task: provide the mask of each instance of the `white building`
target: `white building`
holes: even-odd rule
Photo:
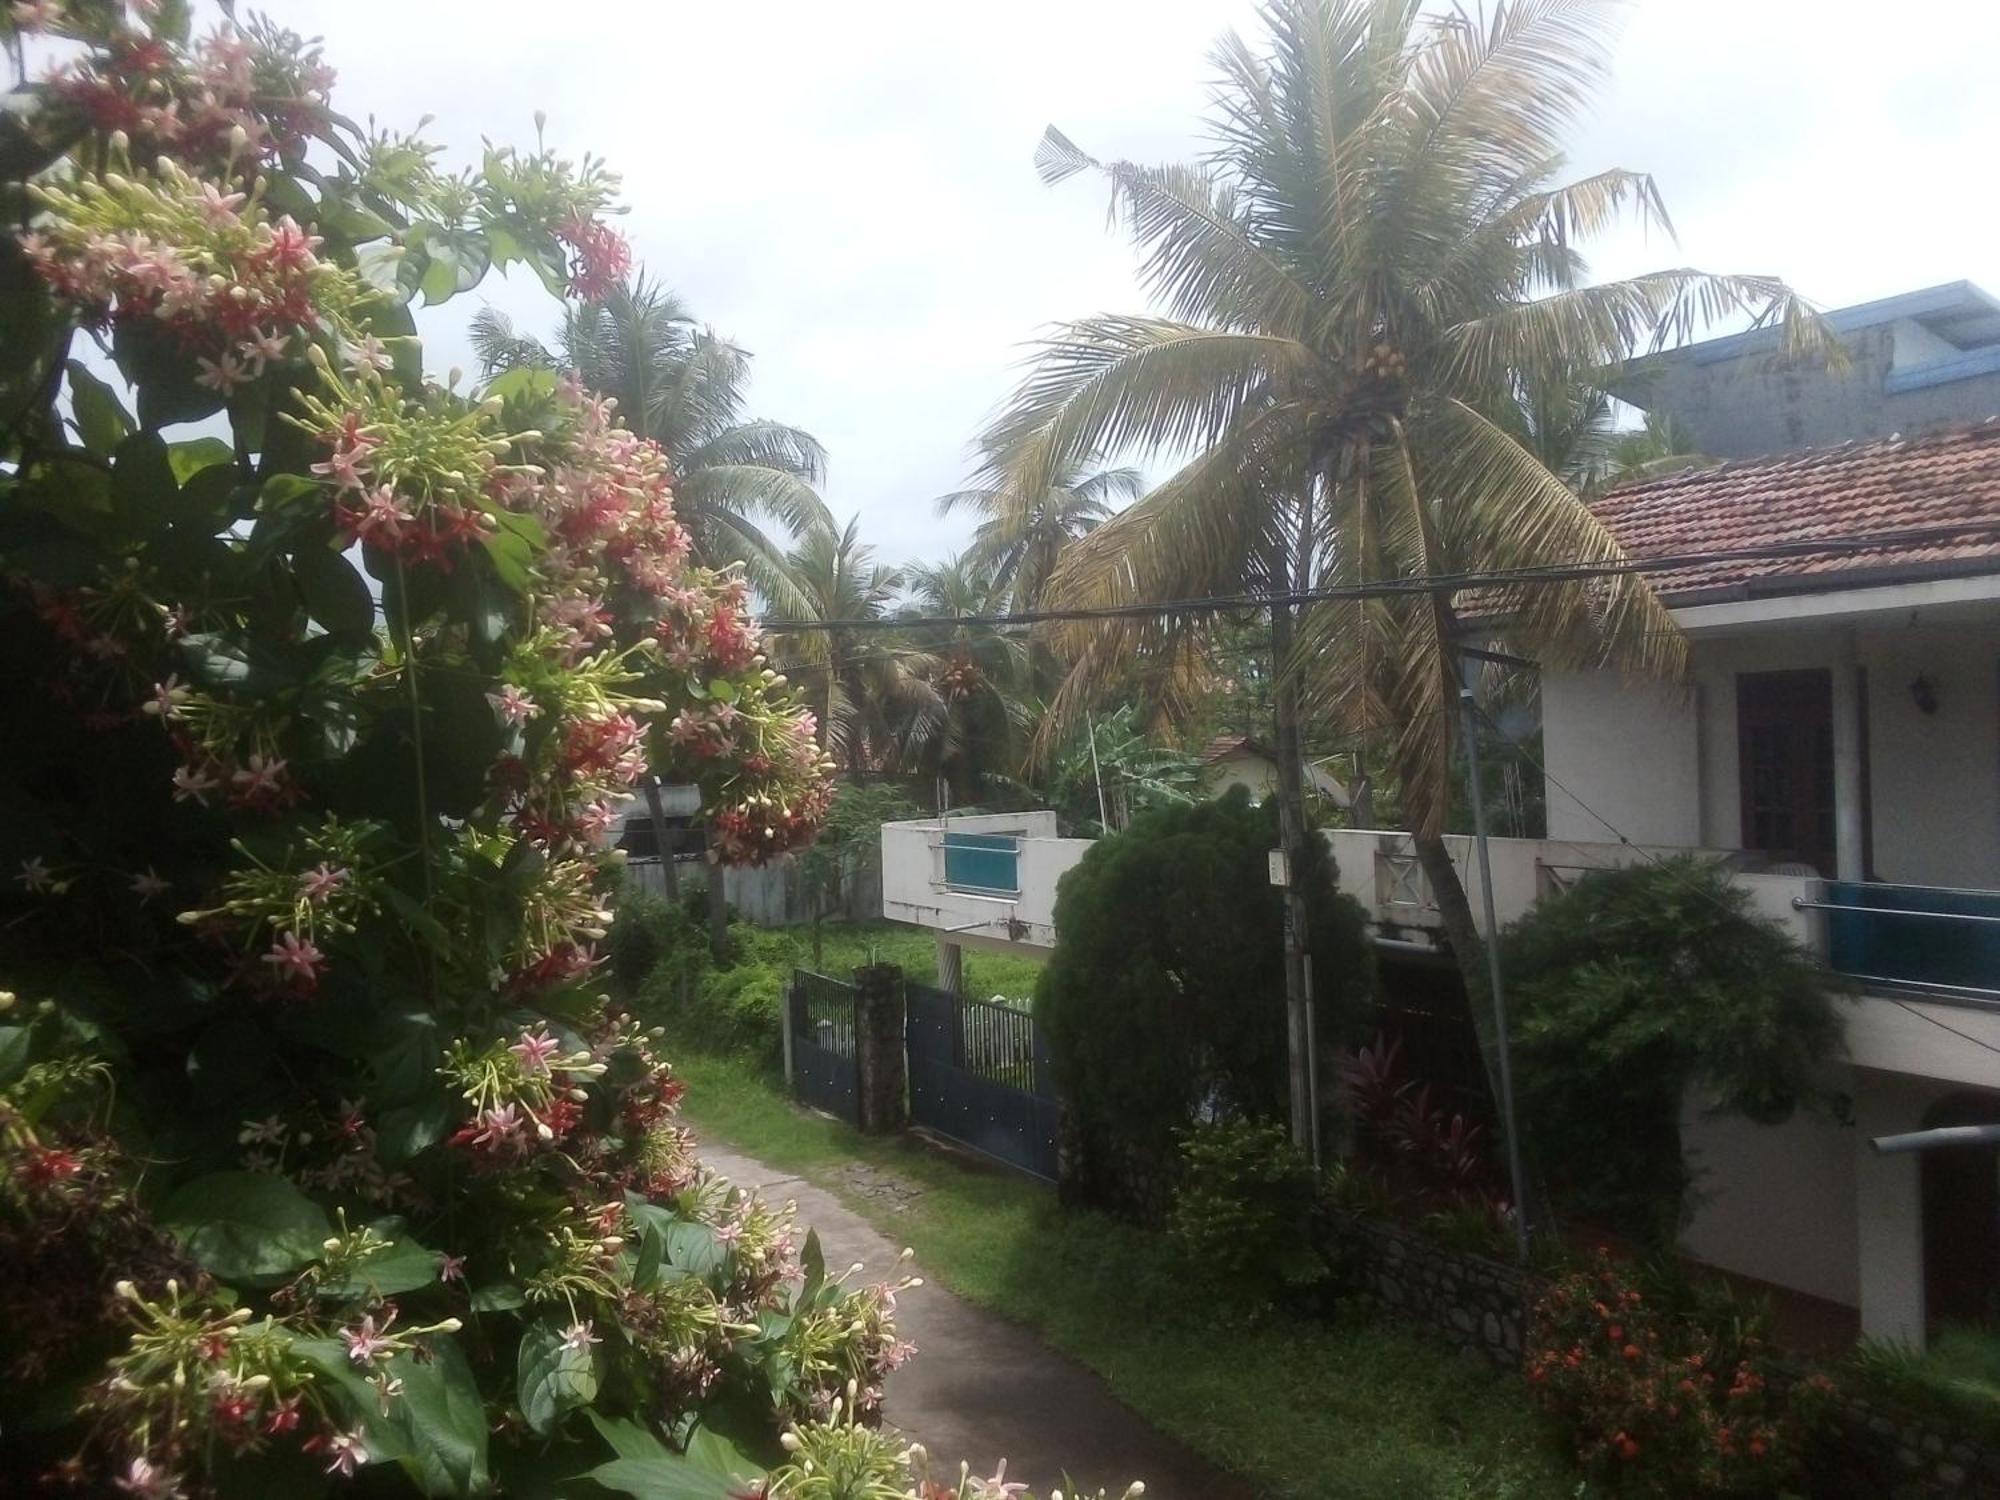
[[[1883,1157],[1869,1139],[1944,1124],[2000,1122],[2000,422],[1913,439],[1854,443],[1695,471],[1612,493],[1596,509],[1632,555],[1660,559],[1856,536],[1889,538],[1872,550],[1691,563],[1653,578],[1691,644],[1688,682],[1625,681],[1613,673],[1544,674],[1542,691],[1548,839],[1493,841],[1498,918],[1505,924],[1585,868],[1695,849],[1727,858],[1762,909],[1848,978],[1848,1058],[1839,1081],[1855,1102],[1851,1125],[1816,1117],[1773,1128],[1704,1118],[1692,1099],[1686,1127],[1704,1198],[1684,1243],[1711,1264],[1857,1309],[1865,1333],[1922,1340],[1927,1324],[1989,1316],[2000,1297],[2000,1151],[1977,1148]],[[1344,884],[1370,907],[1381,931],[1407,941],[1434,942],[1439,920],[1402,834],[1346,831],[1332,835]]]

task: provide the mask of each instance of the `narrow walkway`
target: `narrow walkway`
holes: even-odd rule
[[[1248,1488],[1151,1427],[1118,1400],[1099,1376],[1051,1349],[1026,1330],[975,1307],[928,1280],[899,1302],[898,1329],[918,1346],[918,1355],[888,1379],[886,1418],[910,1440],[922,1443],[941,1467],[968,1460],[981,1476],[1006,1457],[1008,1481],[1025,1481],[1041,1496],[1071,1477],[1085,1496],[1102,1486],[1116,1500],[1131,1479],[1144,1480],[1148,1500],[1253,1500]],[[800,1221],[817,1229],[830,1271],[862,1262],[862,1279],[886,1277],[902,1248],[834,1196],[805,1179],[785,1174],[704,1137],[702,1157],[716,1172],[772,1201],[797,1200]],[[924,1275],[923,1245],[917,1244],[916,1274]]]

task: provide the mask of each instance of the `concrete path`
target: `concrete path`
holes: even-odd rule
[[[1255,1500],[1247,1488],[1145,1423],[1117,1399],[1099,1376],[1052,1350],[1025,1330],[966,1302],[927,1279],[926,1285],[899,1300],[898,1331],[918,1346],[918,1355],[888,1379],[885,1417],[909,1439],[923,1443],[940,1467],[968,1460],[982,1476],[1005,1456],[1008,1481],[1024,1481],[1043,1497],[1069,1474],[1087,1496],[1103,1486],[1115,1500],[1133,1478],[1145,1481],[1147,1500]],[[701,1156],[716,1172],[772,1201],[797,1200],[800,1222],[817,1229],[830,1273],[860,1261],[867,1268],[857,1280],[880,1279],[890,1272],[901,1247],[829,1192],[742,1155],[705,1136]],[[916,1242],[916,1274],[925,1275],[923,1243]]]

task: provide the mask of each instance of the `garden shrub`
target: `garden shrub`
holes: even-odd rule
[[[1267,855],[1277,842],[1276,803],[1255,808],[1240,788],[1223,800],[1145,812],[1127,831],[1096,842],[1059,886],[1054,916],[1059,942],[1037,985],[1034,1011],[1047,1039],[1054,1076],[1070,1110],[1075,1138],[1068,1189],[1089,1202],[1150,1215],[1165,1210],[1181,1132],[1208,1116],[1283,1119],[1288,1107],[1282,894],[1269,883]],[[1366,997],[1370,956],[1360,906],[1336,890],[1331,853],[1315,836],[1294,875],[1306,899],[1320,1040],[1331,1047]]]
[[[1714,1109],[1769,1124],[1824,1100],[1823,1066],[1842,1049],[1842,1028],[1825,969],[1774,924],[1751,913],[1748,894],[1714,862],[1687,858],[1588,874],[1568,891],[1543,902],[1505,933],[1504,959],[1514,1016],[1517,1109],[1531,1157],[1561,1205],[1601,1227],[1656,1244],[1671,1243],[1684,1222],[1691,1182],[1679,1135],[1684,1099],[1692,1088]]]
[[[1690,1317],[1686,1308],[1665,1309],[1603,1256],[1595,1267],[1562,1277],[1538,1304],[1524,1371],[1537,1402],[1556,1421],[1586,1472],[1611,1493],[1664,1497],[1773,1496],[1797,1489],[1811,1425],[1825,1408],[1832,1388],[1821,1376],[1795,1382],[1752,1320]]]
[[[636,989],[659,963],[667,940],[664,930],[675,914],[672,907],[664,898],[627,881],[620,884],[614,915],[604,943],[605,966],[625,995]]]
[[[1863,1339],[1847,1357],[1841,1383],[1866,1394],[1921,1413],[1936,1414],[1947,1426],[1975,1434],[1988,1443],[2000,1443],[2000,1330],[1951,1325],[1934,1332],[1921,1352],[1902,1342]]]
[[[1246,1120],[1197,1125],[1182,1136],[1183,1166],[1168,1223],[1169,1233],[1199,1279],[1227,1299],[1260,1304],[1308,1291],[1325,1283],[1331,1271],[1320,1247],[1324,1239],[1317,1174],[1281,1125]]]

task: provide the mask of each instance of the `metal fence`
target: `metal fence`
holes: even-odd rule
[[[1058,1112],[1044,1045],[1030,1013],[922,985],[905,984],[907,1048],[911,1120],[999,1161],[1046,1180],[1056,1180]]]
[[[795,1089],[804,1101],[847,1120],[859,1120],[859,1080],[857,1038],[857,990],[853,984],[803,970],[796,970],[788,993],[790,1065]]]

